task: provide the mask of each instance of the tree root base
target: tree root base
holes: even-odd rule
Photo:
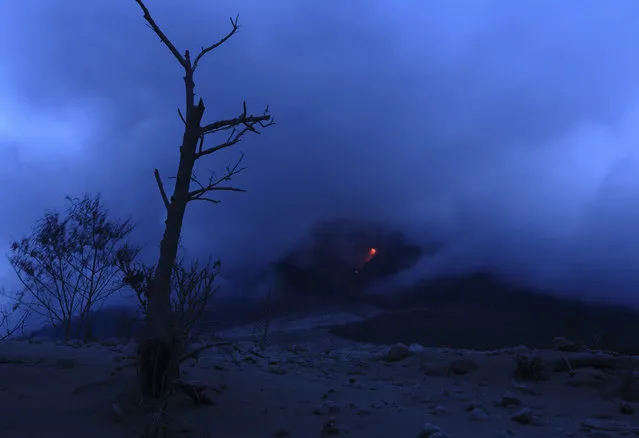
[[[171,389],[171,382],[179,378],[179,356],[180,358],[179,346],[173,342],[158,338],[150,338],[139,341],[137,355],[137,365],[138,379],[141,386],[142,394],[145,399],[155,398],[156,399],[168,393]]]

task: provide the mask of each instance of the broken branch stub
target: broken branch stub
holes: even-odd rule
[[[167,210],[170,208],[170,203],[165,191],[164,188],[158,169],[154,169],[154,175],[164,204]]]

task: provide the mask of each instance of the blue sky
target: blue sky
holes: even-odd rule
[[[531,285],[619,301],[634,301],[639,279],[639,5],[631,0],[606,3],[595,1],[363,1],[189,1],[147,0],[147,7],[179,49],[195,51],[229,32],[228,17],[240,13],[241,32],[203,61],[196,75],[197,91],[207,103],[206,121],[239,115],[243,99],[256,114],[269,104],[278,125],[201,164],[200,173],[222,169],[244,151],[248,170],[236,180],[248,193],[225,196],[221,205],[191,204],[184,230],[184,245],[193,254],[221,256],[229,271],[273,259],[299,241],[317,220],[338,217],[377,219],[401,228],[419,242],[444,241],[440,254],[422,260],[408,276],[484,267],[516,276]],[[135,236],[154,257],[162,230],[163,208],[152,174],[156,166],[165,177],[175,173],[182,128],[176,111],[183,101],[183,81],[179,65],[145,23],[134,0],[103,1],[59,0],[24,0],[6,5],[0,19],[0,122],[0,206],[0,249],[6,252],[10,239],[22,236],[45,209],[62,207],[65,195],[99,191],[116,215],[132,215],[141,224]],[[0,278],[10,288],[15,282],[5,262],[0,262]]]

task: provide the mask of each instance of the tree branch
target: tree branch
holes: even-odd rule
[[[189,193],[190,198],[194,200],[200,198],[205,193],[211,191],[227,191],[242,192],[246,192],[246,189],[237,188],[229,186],[216,186],[213,184],[200,189],[195,190]]]
[[[220,204],[221,202],[220,200],[216,200],[211,198],[201,196],[199,197],[190,199],[189,201],[203,201],[210,202],[214,204]]]
[[[162,181],[160,177],[159,170],[156,168],[154,171],[155,178],[161,194],[163,202],[167,210],[168,211],[170,207],[170,203],[165,191],[163,185]]]
[[[247,107],[246,102],[243,102],[243,113],[238,117],[231,119],[217,121],[209,124],[201,128],[201,134],[208,134],[223,130],[229,129],[235,126],[246,123],[258,124],[263,128],[274,124],[273,120],[267,124],[262,123],[271,121],[271,117],[268,106],[264,111],[263,115],[259,116],[247,115]]]
[[[179,52],[174,45],[163,32],[155,22],[146,6],[145,5],[142,0],[135,0],[142,10],[144,15],[144,18],[155,33],[171,52],[181,65],[187,70],[191,69],[190,65],[187,61]]]
[[[190,191],[188,195],[188,201],[198,200],[202,200],[218,204],[221,201],[204,197],[205,194],[214,191],[224,191],[245,192],[246,190],[230,186],[220,186],[221,183],[231,181],[233,176],[237,175],[246,169],[246,167],[240,167],[241,162],[243,161],[244,156],[243,153],[233,167],[227,166],[226,169],[226,173],[221,178],[217,178],[215,175],[211,175],[207,184],[206,185],[202,183],[194,176],[190,179],[200,188]]]
[[[256,125],[262,128],[265,128],[274,124],[270,116],[268,106],[262,116],[247,115],[246,101],[243,104],[243,112],[240,116],[233,119],[224,120],[212,123],[201,128],[201,143],[195,158],[197,159],[234,145],[240,142],[245,133],[250,131],[256,134],[261,133],[256,129]],[[225,142],[216,146],[207,149],[203,149],[203,135],[230,129],[232,131]],[[243,126],[239,130],[237,126]]]
[[[237,32],[239,28],[238,22],[239,18],[238,14],[235,19],[229,18],[232,26],[232,30],[225,36],[216,43],[209,46],[205,48],[202,48],[200,53],[196,57],[193,63],[192,71],[194,72],[196,69],[200,60],[201,60],[204,55],[225,43],[225,42]]]

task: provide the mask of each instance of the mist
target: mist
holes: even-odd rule
[[[198,174],[222,170],[244,151],[247,168],[236,180],[248,193],[223,195],[220,206],[205,203],[189,205],[182,242],[191,255],[221,257],[229,286],[245,272],[269,264],[301,243],[317,221],[341,218],[378,221],[403,232],[420,246],[436,242],[440,250],[426,255],[390,283],[401,285],[444,273],[486,270],[553,293],[637,305],[639,246],[635,238],[639,214],[639,98],[638,3],[625,0],[606,5],[593,1],[571,2],[404,2],[357,1],[337,6],[324,2],[190,2],[186,4],[158,0],[149,5],[158,23],[181,49],[196,50],[228,32],[228,17],[240,14],[241,31],[202,62],[196,77],[196,91],[207,102],[206,122],[239,115],[244,99],[255,114],[269,104],[277,125],[199,164]],[[65,195],[99,191],[115,215],[132,216],[138,224],[136,235],[150,261],[156,258],[164,220],[164,208],[152,174],[156,166],[166,178],[176,172],[182,128],[176,109],[184,102],[180,66],[144,22],[135,2],[28,1],[11,4],[0,17],[0,36],[11,43],[0,48],[0,162],[1,188],[0,246],[6,253],[10,241],[28,233],[30,224],[47,209],[62,207]],[[0,278],[9,290],[17,285],[9,265],[0,262]]]

